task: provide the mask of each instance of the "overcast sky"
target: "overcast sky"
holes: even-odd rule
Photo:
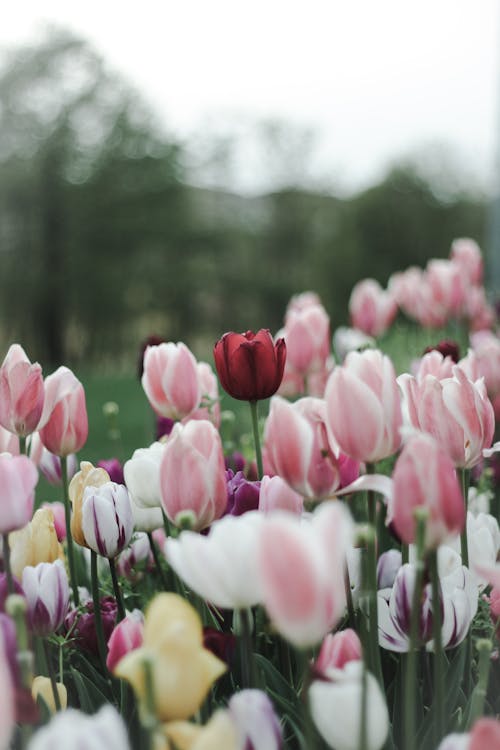
[[[449,150],[480,185],[492,184],[499,126],[500,61],[499,57],[500,7],[497,0],[247,0],[163,0],[119,1],[18,0],[4,5],[0,19],[0,45],[12,45],[34,38],[43,20],[64,25],[89,38],[114,67],[122,71],[160,114],[171,131],[182,137],[205,131],[238,132],[242,141],[237,169],[226,178],[240,189],[260,189],[265,181],[263,163],[248,133],[248,121],[278,118],[316,133],[315,143],[305,163],[297,166],[318,181],[350,189],[369,184],[394,158],[435,145],[437,155]]]

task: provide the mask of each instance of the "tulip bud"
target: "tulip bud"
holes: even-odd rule
[[[108,558],[113,558],[123,550],[129,542],[133,532],[133,519],[131,503],[126,487],[109,481],[97,488],[90,486],[85,489],[83,497],[82,512],[82,530],[87,544],[94,552]]]
[[[106,665],[109,671],[113,672],[115,667],[124,656],[131,651],[142,646],[144,630],[144,615],[140,610],[136,609],[130,613],[119,623],[115,627],[108,641],[108,655],[106,661]]]
[[[154,410],[160,415],[174,419],[181,419],[195,410],[199,405],[201,398],[201,390],[198,375],[196,359],[184,343],[176,344],[169,342],[146,348],[144,359],[144,370],[141,382],[147,397]]]
[[[41,366],[37,363],[31,364],[22,347],[17,344],[12,344],[0,368],[0,425],[16,435],[24,437],[30,434],[36,429],[41,417],[44,403],[44,388]]]
[[[362,659],[362,648],[360,640],[356,632],[350,628],[333,634],[327,634],[322,643],[320,651],[314,665],[314,670],[321,675],[325,675],[329,669],[343,669],[348,662],[354,661],[358,661]]]
[[[140,575],[134,571],[135,566],[141,563],[152,563],[153,559],[149,540],[147,534],[139,532],[134,534],[130,543],[119,555],[116,561],[117,570],[118,574],[132,581],[140,579]]]
[[[38,481],[38,473],[35,466],[31,460],[25,456],[13,456],[6,453],[0,455],[0,477],[1,499],[0,534],[5,534],[23,527],[30,521],[33,512],[35,487]]]
[[[79,613],[76,609],[71,610],[66,617],[65,622],[65,628],[77,645],[81,648],[97,656],[99,655],[96,631],[96,627],[93,601],[91,600],[85,602],[85,608],[83,613]],[[100,608],[104,634],[104,638],[106,643],[110,637],[115,625],[117,612],[117,605],[114,597],[108,596],[100,598]]]
[[[393,587],[396,576],[402,564],[402,555],[399,550],[391,549],[381,554],[377,563],[377,590]]]
[[[29,442],[29,456],[38,467],[47,481],[54,486],[62,486],[62,476],[61,461],[60,457],[47,450],[41,441],[39,432],[36,432],[31,435]],[[72,479],[78,468],[78,462],[75,454],[70,454],[67,458],[67,469],[68,479]]]
[[[300,310],[292,309],[287,313],[283,334],[287,350],[287,360],[291,368],[300,375],[307,376],[315,372],[321,371],[324,367],[330,351],[330,323],[328,314],[321,304],[314,304]]]
[[[285,510],[300,516],[303,510],[303,496],[291,489],[289,486],[281,477],[277,476],[270,477],[265,475],[261,481],[261,485],[259,499],[259,510],[265,513],[271,512],[275,510]]]
[[[49,709],[52,714],[55,714],[57,710],[51,682],[50,678],[45,676],[36,676],[33,681],[31,691],[34,702],[37,702],[40,696]],[[60,704],[62,710],[66,709],[67,705],[67,691],[65,685],[62,683],[57,682],[56,687]]]
[[[283,742],[283,735],[280,723],[270,700],[266,694],[260,690],[246,689],[234,694],[230,699],[228,704],[229,714],[235,725],[239,741],[239,748],[253,748],[257,750],[281,750]]]
[[[105,705],[95,714],[90,716],[80,711],[72,709],[57,713],[52,719],[49,724],[39,729],[30,742],[29,750],[52,750],[56,748],[78,748],[78,750],[130,750],[126,726],[116,709],[109,705]]]
[[[59,559],[52,563],[39,563],[36,567],[26,566],[23,571],[22,584],[23,590],[26,597],[28,608],[27,614],[29,626],[35,635],[44,636],[56,632],[63,623],[68,607],[70,593],[67,575],[63,564]]]
[[[251,481],[247,480],[242,471],[235,474],[229,469],[226,474],[227,478],[227,488],[228,496],[227,513],[237,516],[249,511],[258,510],[261,481]]]
[[[248,330],[244,335],[232,332],[224,334],[214,347],[214,356],[216,369],[222,386],[227,393],[235,399],[253,402],[268,398],[276,392],[282,380],[286,356],[286,348],[284,340],[279,338],[275,344],[268,329],[260,329],[256,334]]]
[[[56,501],[57,502],[46,503],[42,503],[41,507],[46,508],[52,512],[54,520],[54,523],[58,541],[62,543],[66,538],[65,509],[64,504]]]
[[[397,304],[390,291],[384,291],[378,282],[373,279],[364,279],[356,284],[352,290],[349,302],[349,311],[353,327],[360,330],[370,336],[377,337],[385,333],[395,318],[397,311]]]
[[[87,546],[82,528],[82,510],[84,493],[87,487],[92,487],[97,488],[109,482],[110,478],[107,472],[101,468],[95,468],[90,462],[84,461],[80,465],[81,469],[72,479],[69,485],[69,497],[72,504],[71,529],[71,533],[75,542],[81,546]]]
[[[39,429],[40,438],[45,447],[52,453],[64,457],[79,451],[86,442],[88,433],[88,423],[85,399],[85,394],[82,384],[68,368],[61,367],[45,379],[45,401]]]
[[[9,544],[11,552],[11,567],[13,575],[21,579],[24,568],[29,565],[34,566],[41,562],[53,562],[64,557],[62,548],[57,538],[52,511],[46,508],[36,510],[30,523],[20,530],[13,532],[9,535]]]
[[[453,241],[450,254],[451,258],[462,270],[464,276],[471,285],[480,285],[482,282],[483,268],[483,261],[479,245],[473,239],[467,238],[458,238]]]
[[[97,466],[99,468],[103,468],[107,472],[109,476],[111,481],[117,484],[124,484],[124,475],[123,468],[120,462],[117,458],[112,458],[110,459],[105,459],[98,461]]]
[[[160,477],[160,465],[165,447],[165,443],[155,442],[148,448],[136,449],[131,458],[124,464],[124,471],[125,483],[136,505],[143,508],[161,508]]]

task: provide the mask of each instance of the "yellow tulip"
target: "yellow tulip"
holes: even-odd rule
[[[56,708],[54,696],[50,679],[45,676],[38,676],[33,679],[31,692],[34,701],[37,702],[38,697],[41,697],[49,709],[51,713],[56,713]],[[66,709],[67,705],[67,691],[65,685],[62,683],[56,683],[56,687],[59,698],[61,709]]]
[[[227,710],[218,710],[205,726],[201,727],[187,722],[171,722],[164,725],[163,730],[169,741],[179,750],[233,750],[237,750],[240,746],[234,724]]]
[[[90,486],[99,487],[110,481],[110,476],[103,468],[95,468],[92,463],[83,460],[80,464],[80,471],[75,474],[71,480],[68,490],[70,500],[72,504],[71,527],[71,535],[75,542],[81,546],[87,547],[81,525],[82,521],[82,513],[83,497],[85,489]]]
[[[15,577],[21,579],[24,568],[29,565],[34,566],[41,562],[53,562],[58,559],[64,560],[64,555],[62,547],[58,541],[52,510],[48,508],[41,508],[35,512],[31,522],[22,529],[9,533],[9,543],[11,555],[11,568]]]
[[[225,664],[203,647],[203,637],[201,621],[193,607],[177,594],[165,593],[155,597],[145,614],[144,642],[142,647],[127,654],[117,665],[114,671],[117,676],[130,682],[142,704],[143,710],[154,707],[146,707],[146,670],[150,670],[155,714],[161,721],[189,718],[199,709],[213,682],[227,670]]]

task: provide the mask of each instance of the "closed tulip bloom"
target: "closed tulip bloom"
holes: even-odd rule
[[[224,460],[220,435],[212,424],[205,419],[176,425],[166,444],[160,467],[160,483],[162,506],[169,520],[179,526],[186,518],[193,529],[199,530],[208,526],[225,512],[227,501],[227,491]]]
[[[28,566],[23,569],[22,586],[27,602],[27,617],[30,629],[36,635],[45,636],[57,631],[62,624],[67,612],[70,594],[67,575],[63,564],[59,559],[52,563],[39,563],[36,567]]]
[[[324,400],[309,397],[303,398],[291,404],[280,397],[274,397],[265,428],[265,448],[267,460],[275,473],[281,477],[297,492],[310,499],[320,499],[331,495],[342,486],[341,456],[335,443],[329,439],[326,421],[326,409]]]
[[[248,575],[248,562],[256,558],[263,516],[255,511],[239,516],[226,516],[213,524],[207,537],[187,530],[182,532],[177,539],[168,538],[165,545],[165,555],[169,564],[188,586],[204,599],[221,608],[236,609],[252,607],[262,601],[262,590],[259,575]]]
[[[344,453],[358,461],[367,462],[375,462],[394,454],[401,445],[400,429],[402,424],[400,397],[393,366],[390,359],[377,350],[366,350],[362,352],[349,352],[343,365],[335,368],[328,382],[325,393],[327,425],[340,449]]]
[[[45,676],[36,676],[32,683],[31,693],[34,701],[37,702],[40,696],[52,714],[55,714],[57,710],[51,682],[50,678]],[[66,709],[67,705],[67,689],[63,683],[57,682],[56,687],[60,704],[62,710]]]
[[[272,702],[266,694],[260,690],[246,689],[234,694],[228,702],[229,715],[234,723],[239,741],[238,748],[253,748],[253,750],[281,750],[283,743],[283,734],[279,720],[274,710]]]
[[[109,482],[110,478],[108,474],[104,469],[94,467],[92,463],[83,460],[80,464],[80,471],[75,474],[69,484],[69,497],[72,505],[71,524],[71,533],[74,541],[81,546],[88,547],[82,528],[82,511],[84,494],[87,487],[92,487],[97,488]]]
[[[377,337],[385,333],[395,318],[397,311],[397,303],[390,291],[384,291],[378,282],[373,279],[364,279],[356,284],[352,291],[349,302],[349,311],[352,325],[370,336]]]
[[[227,486],[228,500],[226,512],[232,515],[238,516],[250,511],[258,510],[261,481],[249,481],[241,470],[235,474],[229,469],[226,474],[227,480]]]
[[[140,610],[136,609],[129,613],[127,613],[126,617],[119,623],[115,627],[108,641],[108,653],[106,661],[106,665],[109,671],[113,672],[114,668],[125,655],[131,651],[142,646],[144,634],[144,615]]]
[[[349,628],[333,634],[330,633],[326,635],[322,643],[320,651],[317,658],[314,663],[314,667],[315,671],[321,674],[326,674],[328,669],[343,669],[346,664],[351,661],[358,661],[362,659],[362,647],[361,642],[356,632]]]
[[[50,563],[60,559],[64,559],[64,554],[56,533],[53,512],[47,508],[41,508],[35,512],[31,521],[23,528],[9,534],[9,544],[11,552],[11,564],[12,572],[17,578],[21,579],[23,571],[26,566],[36,566],[42,562]]]
[[[155,442],[149,447],[135,450],[131,458],[124,464],[124,476],[126,486],[136,505],[142,508],[161,508],[160,477],[160,466],[165,447],[165,443]]]
[[[445,317],[457,316],[462,310],[465,302],[466,294],[466,283],[464,278],[462,269],[458,263],[452,260],[440,259],[433,259],[428,262],[426,269],[426,274],[427,280],[431,293],[431,305],[436,310],[441,310]]]
[[[201,390],[195,357],[183,342],[176,344],[169,342],[147,348],[144,357],[144,370],[141,382],[147,397],[152,407],[159,415],[177,420],[187,416],[197,408],[201,399]]]
[[[300,310],[292,309],[287,313],[283,335],[286,343],[287,361],[291,368],[302,376],[305,376],[323,370],[330,351],[330,322],[328,314],[321,304],[307,306]]]
[[[65,620],[65,628],[78,648],[93,654],[95,656],[99,655],[96,630],[96,625],[94,604],[91,599],[84,602],[83,608],[77,609],[71,609]],[[117,604],[115,598],[111,596],[100,597],[99,604],[105,643],[107,643],[115,626],[117,613]]]
[[[12,734],[15,724],[15,702],[13,686],[9,667],[5,653],[2,635],[0,630],[0,694],[2,698],[0,702],[0,750],[8,750]]]
[[[82,508],[82,529],[87,545],[96,553],[108,558],[113,558],[126,547],[132,535],[134,523],[130,499],[126,487],[113,482],[109,482],[97,488],[90,486],[85,489]]]
[[[303,510],[303,497],[292,489],[281,477],[277,476],[270,477],[266,475],[262,478],[259,499],[259,510],[266,513],[276,510],[284,510],[300,516]]]
[[[397,379],[404,394],[405,405],[410,425],[432,435],[440,445],[450,456],[456,467],[471,468],[483,459],[483,451],[491,446],[495,422],[493,408],[488,398],[483,380],[479,380],[473,383],[459,366],[453,366],[453,377],[440,380],[429,374],[420,382],[406,373]]]
[[[38,472],[32,461],[25,456],[15,456],[5,453],[0,455],[0,533],[5,534],[25,526],[31,519],[33,512],[35,487],[38,481]]]
[[[116,563],[118,574],[132,581],[140,579],[140,574],[133,569],[141,563],[147,563],[147,567],[154,562],[148,537],[146,533],[139,532],[134,534],[130,543],[117,558]],[[157,542],[158,546],[162,546]]]
[[[415,542],[416,531],[415,508],[425,508],[428,513],[425,543],[428,549],[435,548],[462,530],[465,522],[465,513],[461,490],[452,461],[448,455],[430,435],[418,434],[411,438],[404,447],[396,463],[393,474],[393,496],[389,508],[388,522],[393,524],[397,534],[406,544]]]
[[[205,419],[211,422],[219,429],[220,425],[221,414],[218,384],[217,378],[211,366],[205,362],[197,362],[197,371],[201,394],[201,400],[198,407],[182,420],[185,421],[193,419]]]
[[[463,274],[469,283],[473,285],[479,285],[482,283],[483,271],[483,261],[481,251],[479,246],[472,238],[457,238],[452,243],[450,257],[462,270]]]
[[[45,379],[45,401],[39,429],[40,437],[43,444],[51,453],[65,457],[72,453],[76,453],[85,445],[88,434],[88,422],[84,388],[69,368],[61,367]]]
[[[151,532],[163,526],[163,516],[161,507],[143,508],[137,505],[134,500],[133,496],[130,495],[131,504],[134,526],[134,530],[138,532]]]
[[[29,456],[37,466],[47,481],[54,486],[62,486],[62,481],[61,458],[57,456],[46,449],[41,441],[38,431],[31,435],[29,442]],[[78,470],[78,462],[75,454],[70,454],[67,458],[67,469],[68,479],[70,480]]]
[[[472,344],[475,355],[476,365],[479,375],[484,377],[486,388],[489,396],[491,400],[495,399],[500,393],[500,338],[488,330],[472,334],[471,339]]]
[[[257,557],[258,571],[262,581],[264,604],[276,628],[285,638],[298,647],[314,646],[333,628],[342,615],[346,605],[343,573],[347,549],[351,542],[352,522],[344,506],[333,501],[321,505],[309,519],[302,521],[287,513],[277,513],[266,517],[260,532],[260,546]]]
[[[442,379],[452,377],[453,373],[453,368],[455,363],[451,356],[445,356],[435,349],[424,354],[418,362],[414,372],[416,378],[419,382],[423,381],[426,375],[430,374],[441,380]]]
[[[256,334],[251,331],[241,334],[230,332],[224,334],[214,347],[214,357],[216,369],[222,386],[227,393],[236,399],[253,402],[271,397],[277,391],[283,377],[286,355],[286,346],[284,341],[281,337],[275,343],[268,329],[260,329]]]
[[[353,661],[346,664],[343,670],[330,670],[327,675],[329,679],[313,680],[308,692],[309,705],[313,722],[328,746],[337,750],[358,750],[360,737],[362,680],[363,666],[361,661]],[[370,672],[366,675],[366,750],[381,750],[386,740],[389,729],[389,717],[384,696],[376,679]]]
[[[44,386],[41,366],[37,363],[31,364],[22,347],[18,344],[12,344],[0,368],[0,425],[16,435],[24,437],[30,434],[36,429],[41,417],[44,403]]]
[[[54,750],[54,748],[62,748],[84,750],[130,750],[126,726],[116,709],[109,704],[104,706],[95,715],[89,715],[74,709],[69,709],[57,713],[48,724],[37,730],[29,744],[29,750]]]
[[[59,542],[63,542],[66,538],[65,511],[64,504],[57,501],[50,503],[42,503],[41,508],[47,508],[51,511],[53,515],[55,528],[57,536]]]

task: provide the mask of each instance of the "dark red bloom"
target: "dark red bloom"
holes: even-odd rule
[[[452,340],[446,340],[446,339],[438,342],[437,344],[429,346],[424,350],[424,354],[429,352],[435,350],[439,351],[443,356],[443,357],[450,356],[452,360],[456,363],[460,360],[460,354],[459,347],[458,343]]]
[[[281,338],[275,343],[268,329],[262,329],[255,333],[248,331],[243,334],[232,332],[225,333],[214,347],[214,356],[216,369],[222,386],[227,393],[236,399],[254,402],[260,400],[268,398],[276,392],[282,381],[286,357],[286,348],[285,341]]]
[[[84,612],[80,615],[76,609],[71,610],[66,617],[65,622],[66,630],[71,633],[71,636],[77,646],[98,656],[98,649],[93,602],[90,600],[85,603]],[[106,644],[115,626],[117,611],[117,606],[115,598],[110,596],[105,596],[100,599],[100,606],[105,642]]]
[[[231,633],[227,633],[208,626],[204,626],[203,631],[203,646],[210,651],[216,656],[223,661],[231,668],[232,660],[236,646],[236,637]]]

